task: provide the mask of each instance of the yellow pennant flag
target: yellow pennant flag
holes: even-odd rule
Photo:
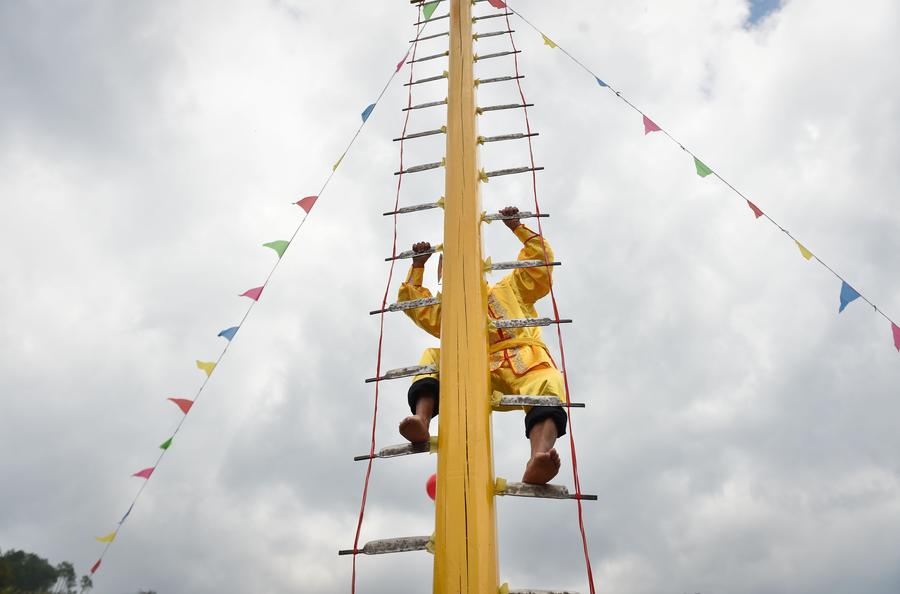
[[[97,541],[105,543],[109,543],[113,541],[114,540],[116,536],[116,532],[115,531],[101,537],[95,537]]]
[[[542,33],[543,43],[551,48],[556,48],[557,46],[554,42],[545,35]]]
[[[333,166],[333,172],[337,170],[337,169],[340,165],[346,153],[345,153],[341,155],[341,156],[338,160]]]
[[[216,366],[216,362],[206,362],[197,360],[196,363],[197,368],[203,370],[206,374],[208,378],[211,374]]]
[[[806,260],[810,260],[814,255],[805,247],[798,241],[794,240],[799,249],[802,255]]]

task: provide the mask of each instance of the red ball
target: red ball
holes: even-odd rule
[[[435,500],[436,494],[436,475],[432,474],[428,479],[426,483],[426,492],[429,497],[433,500]]]

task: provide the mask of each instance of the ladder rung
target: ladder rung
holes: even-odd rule
[[[397,214],[405,214],[443,207],[441,202],[434,202],[432,203],[428,203],[399,208],[399,210],[383,213],[383,216],[389,216]],[[548,215],[540,215],[543,216],[550,216]]]
[[[548,218],[550,215],[546,213],[537,214],[526,211],[521,211],[513,215],[504,215],[497,213],[484,215],[484,220],[494,221],[497,220],[509,220],[533,218]],[[385,213],[389,215],[394,213]]]
[[[508,34],[515,33],[515,30],[510,29],[508,30],[499,31],[484,33],[479,33],[472,35],[476,41],[482,38],[491,37]]]
[[[406,136],[392,139],[395,142],[424,137],[440,134],[446,134],[446,126],[441,128],[417,133],[410,134]]]
[[[505,395],[500,398],[494,407],[513,407],[536,406],[543,406],[581,408],[586,408],[584,403],[566,403],[553,396],[514,395]]]
[[[438,38],[444,36],[449,36],[449,31],[447,32],[440,33],[418,38],[419,39],[410,40],[409,43],[415,43],[418,41],[423,41]]]
[[[476,79],[475,83],[476,85],[500,82],[516,80],[525,78],[525,75],[517,75],[515,76],[507,76],[499,77],[484,79]]]
[[[509,594],[580,594],[579,592],[567,590],[560,591],[554,590],[546,590],[524,589],[517,589],[513,590],[509,590]]]
[[[561,319],[557,320],[549,318],[523,318],[519,319],[491,320],[491,326],[496,329],[512,329],[530,327],[543,327],[557,324],[572,323],[571,319]]]
[[[406,111],[422,109],[436,106],[447,105],[447,99],[445,99],[441,101],[430,102],[417,105],[405,108],[401,111]]]
[[[415,173],[439,168],[445,165],[443,161],[442,161],[440,162],[432,163],[421,165],[414,166],[402,171],[396,172],[393,174],[396,175]]]
[[[447,78],[447,73],[443,73],[438,76],[430,77],[414,81],[410,83],[404,83],[403,87],[404,86],[410,86],[430,82],[438,81]]]
[[[516,269],[537,267],[550,266],[560,266],[561,262],[547,262],[540,260],[518,260],[516,261],[491,263],[491,270],[494,271]]]
[[[503,176],[544,170],[544,167],[521,167],[519,168],[515,168],[498,170],[484,173],[487,178]]]
[[[504,12],[506,13],[495,14],[491,14],[483,16],[477,17],[473,17],[471,21],[475,22],[488,19],[508,16],[512,16],[514,14],[511,12]]]
[[[354,461],[363,461],[371,459],[383,459],[423,453],[429,453],[431,450],[431,443],[427,441],[419,443],[409,443],[384,447],[373,455],[363,455],[354,457]]]
[[[521,139],[538,136],[539,133],[534,132],[532,133],[518,133],[488,137],[479,137],[478,140],[479,144],[511,140]]]
[[[508,482],[504,490],[496,493],[497,495],[506,496],[524,497],[554,499],[579,499],[578,495],[570,493],[567,487],[553,484],[539,485],[517,482]],[[580,497],[581,500],[595,501],[599,498],[595,495],[590,495],[582,493]]]
[[[535,104],[507,104],[491,106],[484,107],[480,107],[476,109],[477,114],[482,114],[486,112],[505,110],[521,108],[533,107]]]
[[[447,14],[435,17],[432,17],[423,21],[421,21],[414,23],[414,26],[422,25],[430,22],[444,19],[449,18],[450,14],[449,13]]]
[[[425,298],[400,302],[395,303],[384,309],[371,311],[369,315],[374,315],[389,312],[397,312],[440,304],[440,299],[436,297],[431,298]]]
[[[419,255],[425,255],[437,253],[442,250],[442,246],[434,245],[430,249],[421,252],[417,252],[413,250],[409,250],[399,253],[392,257],[385,258],[385,261],[389,261],[403,259],[409,259],[415,257]]]
[[[495,58],[516,54],[521,53],[521,50],[515,50],[513,51],[507,51],[488,54],[481,56],[475,55],[474,61],[478,61]]]
[[[377,381],[381,381],[409,377],[422,374],[434,374],[438,371],[436,365],[427,365],[425,366],[414,366],[399,368],[387,371],[383,376],[376,378],[370,378],[365,380],[365,383],[372,383]]]
[[[411,64],[416,63],[427,61],[449,56],[449,51],[445,51],[445,52],[408,61],[407,64]]]
[[[433,537],[429,536],[417,536],[415,537],[404,537],[371,541],[362,548],[355,551],[352,549],[339,551],[338,555],[351,555],[355,553],[369,555],[375,555],[416,551],[427,550],[427,546]]]

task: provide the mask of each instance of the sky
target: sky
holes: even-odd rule
[[[0,328],[0,548],[32,551],[85,573],[142,483],[128,475],[150,465],[182,416],[169,397],[193,398],[204,377],[193,362],[214,359],[226,344],[216,333],[239,322],[249,303],[237,295],[262,283],[277,257],[260,244],[290,237],[304,213],[290,203],[317,192],[414,36],[415,11],[406,1],[337,3],[294,0],[130,2],[0,2]],[[887,322],[860,299],[838,314],[840,282],[713,177],[697,177],[691,158],[659,132],[645,136],[640,116],[514,17],[534,138],[544,232],[562,263],[554,277],[562,317],[572,400],[588,403],[573,419],[583,489],[600,497],[584,509],[597,590],[611,594],[713,593],[894,594],[900,589],[900,361]],[[349,592],[350,560],[335,553],[352,545],[365,467],[352,458],[367,451],[373,411],[378,319],[369,315],[385,294],[393,228],[386,213],[396,200],[400,134],[408,68],[391,85],[298,235],[132,512],[94,579],[98,593]],[[513,6],[688,147],[896,321],[900,318],[900,70],[900,5],[891,0],[751,2],[744,0],[544,2],[521,0]],[[501,499],[497,503],[501,579],[513,586],[588,592],[573,502]],[[432,532],[434,507],[423,491],[436,459],[425,455],[375,462],[361,541]],[[427,553],[359,558],[359,593],[428,592],[433,561]],[[493,418],[496,473],[517,481],[528,454],[519,412]],[[396,313],[385,319],[384,367],[412,365],[434,341]],[[396,443],[408,382],[382,384],[376,436],[378,447]],[[534,208],[529,177],[509,176],[483,186],[484,209]],[[440,242],[439,210],[399,218],[398,250],[420,240]],[[400,205],[433,201],[443,193],[441,171],[404,177]],[[525,165],[528,145],[519,141],[484,146],[480,157],[487,170]],[[485,254],[496,260],[514,259],[519,245],[504,226],[485,226]],[[405,143],[405,165],[435,162],[443,156],[443,136]],[[524,131],[521,112],[480,117],[483,135]],[[481,105],[515,102],[515,86],[500,84],[479,89]],[[446,115],[442,108],[414,112],[409,131],[437,129]],[[441,82],[412,87],[415,104],[445,97]],[[480,63],[478,76],[511,74],[510,57]],[[561,442],[560,484],[572,484],[569,445]],[[433,76],[446,66],[443,59],[416,64],[414,78]],[[509,49],[508,37],[478,42],[481,54]],[[421,43],[421,56],[442,52],[444,40]],[[399,264],[388,291],[392,299],[407,268]],[[425,279],[437,290],[433,261]],[[497,30],[499,18],[477,28]]]

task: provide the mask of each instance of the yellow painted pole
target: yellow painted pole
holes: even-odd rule
[[[450,0],[450,54],[448,104],[440,377],[440,402],[435,534],[434,590],[436,594],[484,594],[498,592],[498,577],[489,388],[486,286],[484,280],[479,189],[471,0]]]

